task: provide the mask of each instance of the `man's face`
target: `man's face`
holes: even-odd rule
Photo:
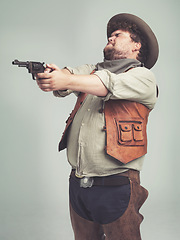
[[[136,52],[137,50],[137,43],[136,43],[131,39],[130,34],[129,32],[121,30],[115,30],[111,35],[111,37],[109,37],[108,42],[104,49],[104,58],[107,60],[112,60],[128,58],[136,58],[136,57],[138,53]]]

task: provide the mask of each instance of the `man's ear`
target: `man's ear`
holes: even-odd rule
[[[139,42],[135,42],[133,52],[135,51],[139,51],[141,47],[141,43]]]

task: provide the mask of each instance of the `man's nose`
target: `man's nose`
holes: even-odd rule
[[[114,36],[112,36],[108,38],[108,42],[113,42],[114,40]]]

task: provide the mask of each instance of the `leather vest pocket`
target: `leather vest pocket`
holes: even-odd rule
[[[120,131],[120,138],[121,142],[127,142],[132,141],[132,125],[127,123],[122,123],[119,125]]]
[[[134,141],[143,141],[143,134],[142,127],[142,123],[134,123],[133,126],[133,135]]]
[[[135,146],[143,146],[144,144],[144,140],[143,125],[142,121],[123,121],[115,119],[116,124],[117,128],[118,138],[118,143],[122,145]]]

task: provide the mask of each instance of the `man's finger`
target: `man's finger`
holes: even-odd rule
[[[53,70],[59,70],[59,68],[54,64],[46,64],[47,67]]]
[[[37,73],[36,75],[38,79],[46,79],[50,78],[50,73],[47,71],[43,72],[45,73]]]
[[[39,88],[44,91],[50,91],[51,89],[49,85],[50,84],[38,84]]]
[[[47,72],[49,73],[52,72],[52,69],[48,67],[46,67],[44,71],[44,73]]]
[[[38,84],[50,84],[51,82],[52,81],[48,78],[38,78],[37,80]]]

